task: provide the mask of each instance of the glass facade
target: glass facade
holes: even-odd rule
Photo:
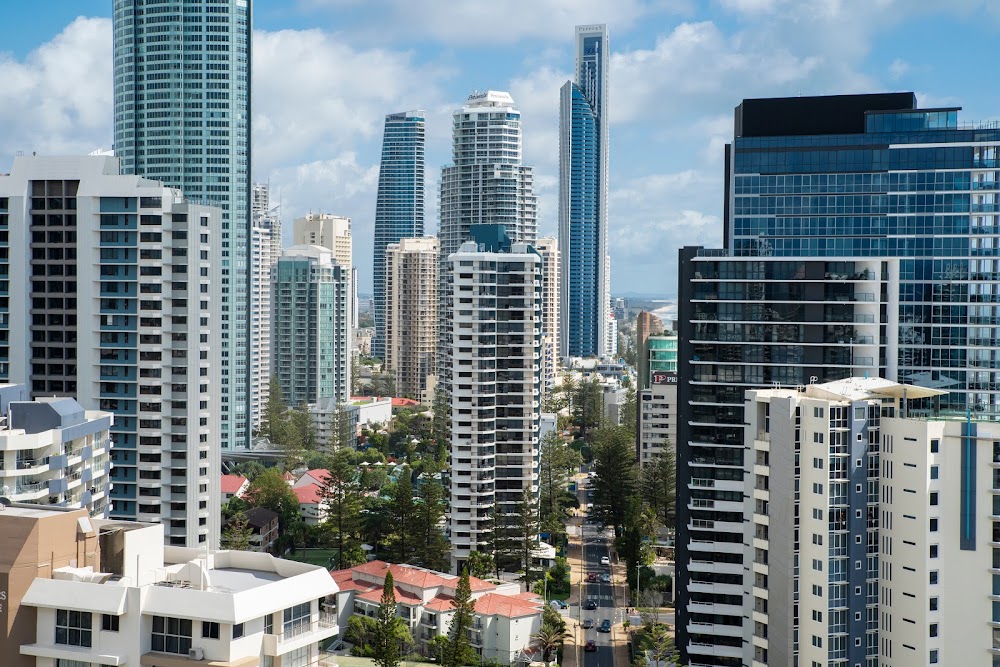
[[[250,0],[225,0],[208,3],[188,0],[114,0],[115,153],[122,161],[122,173],[143,175],[182,190],[193,201],[222,208],[222,298],[220,359],[222,364],[221,445],[223,449],[249,447],[250,342],[249,332],[250,274],[248,262],[250,247],[250,95],[251,13]]]
[[[385,121],[374,230],[374,310],[375,332],[372,342],[372,355],[382,360],[386,360],[385,310],[388,298],[386,294],[386,247],[403,239],[419,237],[424,234],[425,144],[425,119],[422,110],[387,115]]]
[[[608,120],[606,110],[608,90],[608,34],[605,24],[576,27],[576,66],[575,81],[565,83],[560,94],[560,169],[559,240],[562,263],[561,290],[562,312],[561,346],[563,356],[602,356],[607,353],[610,303],[609,261],[607,255]]]

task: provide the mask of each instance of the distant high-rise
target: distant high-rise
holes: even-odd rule
[[[433,390],[436,371],[436,353],[438,342],[438,240],[433,237],[403,239],[387,246],[385,258],[386,288],[385,320],[386,352],[384,359],[387,369],[394,372],[396,395],[426,401],[434,397],[428,394]]]
[[[453,114],[453,164],[443,168],[440,189],[440,299],[443,305],[440,315],[439,386],[447,395],[450,385],[450,356],[451,326],[447,316],[451,279],[448,258],[469,240],[471,225],[497,224],[503,227],[511,241],[533,243],[537,235],[537,206],[533,188],[533,168],[522,164],[520,115],[509,93],[496,91],[472,92],[464,106]]]
[[[210,3],[151,0],[114,0],[114,149],[122,164],[122,173],[141,175],[182,190],[191,200],[220,207],[223,215],[221,237],[212,241],[221,248],[221,348],[217,355],[221,365],[221,435],[216,435],[224,449],[250,447],[250,265],[250,120],[251,0],[216,0]]]
[[[251,427],[254,431],[259,428],[269,397],[271,370],[271,342],[272,292],[275,266],[281,251],[281,222],[277,207],[270,207],[269,188],[268,184],[254,183],[252,204],[253,220],[251,244],[251,352],[250,356],[251,370]]]
[[[538,238],[535,248],[542,259],[540,276],[541,280],[542,318],[542,378],[541,389],[543,398],[555,384],[559,364],[560,348],[559,344],[560,326],[560,272],[561,262],[557,239],[550,237]]]
[[[587,25],[576,27],[575,80],[567,82],[560,91],[560,147],[559,238],[562,263],[561,300],[563,306],[561,344],[563,356],[603,356],[608,353],[610,289],[610,265],[607,248],[608,136],[608,80],[609,58],[608,33],[606,25]]]
[[[449,527],[454,571],[461,571],[472,552],[482,549],[489,541],[495,518],[514,515],[525,491],[538,494],[538,447],[540,423],[541,339],[541,257],[529,244],[510,242],[500,225],[474,226],[471,239],[448,259],[454,290],[448,304],[447,317],[452,323],[448,353],[458,371],[452,384],[450,455],[451,466]]]
[[[386,291],[386,246],[406,238],[422,237],[424,232],[425,182],[425,111],[409,111],[387,115],[385,121],[375,218],[373,263],[374,275],[374,316],[375,330],[372,342],[372,356],[384,360],[388,342],[385,330],[385,310],[388,298]]]
[[[315,245],[328,249],[333,255],[333,260],[343,267],[349,270],[353,265],[353,251],[350,218],[328,214],[316,214],[310,213],[293,221],[293,245]]]
[[[3,232],[0,257],[0,309],[0,383],[27,384],[33,397],[72,396],[86,409],[113,413],[111,462],[110,517],[164,523],[168,544],[193,547],[218,543],[220,454],[218,445],[220,392],[219,353],[222,314],[220,209],[187,202],[180,191],[135,175],[118,175],[119,160],[111,156],[16,157],[10,175],[0,176],[0,228]],[[51,466],[66,460],[65,452],[51,457]]]
[[[273,362],[275,373],[288,404],[295,406],[330,398],[343,402],[349,400],[351,352],[349,267],[335,261],[333,251],[317,245],[297,245],[285,250],[277,262],[275,285],[273,336]]]

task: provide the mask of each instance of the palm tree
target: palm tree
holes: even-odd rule
[[[551,660],[550,659],[552,652],[558,649],[569,635],[568,631],[563,628],[559,628],[547,624],[543,624],[538,632],[531,634],[532,645],[542,651],[543,655],[543,660],[547,667]]]

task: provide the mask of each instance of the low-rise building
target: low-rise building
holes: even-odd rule
[[[322,497],[322,487],[316,484],[305,484],[307,485],[292,488],[298,500],[299,506],[299,513],[302,521],[308,525],[317,525],[325,520],[327,515],[327,506]]]
[[[453,601],[460,577],[414,566],[393,564],[377,560],[353,568],[330,572],[338,588],[337,598],[338,626],[346,628],[350,617],[355,614],[374,618],[377,614],[387,571],[392,573],[399,615],[410,630],[419,652],[427,656],[430,643],[435,637],[448,634],[454,611]],[[531,647],[531,635],[540,629],[543,600],[537,594],[521,592],[518,583],[493,583],[470,576],[470,585],[475,605],[475,616],[470,633],[471,645],[483,659],[509,664],[519,661]]]
[[[39,398],[30,402],[25,384],[0,385],[0,495],[17,502],[68,507],[84,507],[94,518],[105,518],[109,515],[110,430],[114,422],[113,413],[95,410],[86,410],[73,398]]]
[[[357,438],[361,427],[376,424],[387,424],[392,418],[393,399],[389,397],[352,397],[350,403],[342,403],[334,398],[323,399],[309,406],[310,413],[316,433],[317,447],[322,448],[343,445],[337,432],[340,420],[344,419],[343,427],[349,438]],[[347,446],[355,445],[352,440]]]
[[[279,537],[279,514],[263,507],[255,507],[243,512],[252,534],[250,540],[250,547],[256,551],[267,551]]]
[[[312,667],[320,664],[319,643],[337,635],[336,584],[322,567],[277,559],[267,554],[163,546],[163,525],[90,519],[85,512],[16,504],[0,509],[0,534],[5,535],[0,555],[0,577],[5,594],[0,635],[0,663],[6,667],[44,667],[92,665],[167,667],[202,663],[216,667]]]
[[[249,487],[249,482],[246,477],[234,474],[227,474],[221,476],[221,490],[223,503],[227,502],[234,497],[242,497]]]

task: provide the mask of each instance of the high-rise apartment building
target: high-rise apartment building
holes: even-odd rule
[[[917,109],[913,93],[890,94],[746,100],[736,109],[734,142],[726,149],[725,250],[720,253],[682,251],[681,288],[681,389],[706,398],[682,400],[678,442],[689,462],[679,468],[678,590],[686,595],[692,551],[707,535],[692,529],[710,518],[683,498],[698,483],[704,492],[725,472],[703,468],[691,456],[707,443],[697,434],[742,442],[742,387],[791,386],[868,372],[901,383],[946,389],[949,393],[910,407],[994,419],[1000,399],[996,368],[1000,336],[995,277],[1000,274],[1000,236],[997,232],[1000,128],[958,124],[958,109]],[[689,626],[690,605],[683,599],[678,608],[679,645],[693,664],[725,664],[714,650],[721,645],[710,626]],[[742,264],[757,275],[751,282],[731,274],[715,277],[723,268]],[[800,264],[808,279],[785,286],[771,280],[799,280]],[[760,337],[778,331],[779,341]]]
[[[349,282],[350,267],[339,264],[330,249],[315,245],[296,245],[285,250],[277,261],[274,302],[274,318],[272,328],[275,374],[288,404],[294,406],[316,403],[322,399],[331,398],[345,403],[350,397],[351,336],[349,320],[350,293]]]
[[[0,382],[26,383],[32,396],[73,395],[85,409],[113,412],[111,517],[165,523],[168,543],[179,545],[217,544],[220,453],[218,442],[221,385],[219,355],[222,285],[219,277],[221,212],[216,208],[188,203],[180,191],[134,175],[118,175],[119,159],[105,155],[68,158],[18,157],[9,175],[0,176],[0,227],[8,234],[4,243],[17,250],[0,258],[0,273],[7,276],[0,297],[6,315],[0,321]]]
[[[385,365],[394,374],[396,393],[400,396],[426,401],[431,401],[435,383],[436,365],[436,352],[438,344],[438,280],[439,244],[436,237],[403,238],[387,246],[385,256],[385,277],[384,286],[386,297],[383,325],[386,342]]]
[[[277,260],[281,252],[281,222],[277,207],[271,208],[269,185],[256,182],[253,187],[252,209],[253,223],[251,230],[251,302],[250,306],[251,378],[250,400],[251,404],[251,427],[255,432],[260,426],[264,411],[268,402],[271,374],[271,310],[274,273]]]
[[[163,2],[159,0],[114,0],[114,152],[122,161],[122,173],[140,175],[182,190],[190,200],[213,205],[222,210],[221,229],[212,241],[220,251],[221,318],[212,326],[221,331],[220,346],[212,351],[221,367],[220,427],[211,436],[226,449],[248,447],[251,438],[250,417],[250,247],[251,243],[250,118],[251,0],[223,0],[212,2]]]
[[[471,554],[488,542],[494,516],[514,515],[525,490],[538,494],[538,447],[540,419],[541,329],[540,255],[528,244],[511,242],[501,225],[473,226],[470,240],[448,258],[453,290],[447,316],[452,323],[449,358],[452,364],[449,534],[452,547],[452,566],[459,572]]]
[[[538,238],[535,247],[541,258],[542,330],[542,383],[541,388],[543,398],[556,384],[559,366],[560,352],[559,338],[560,334],[560,280],[561,262],[557,239],[550,237]]]
[[[453,141],[452,164],[442,169],[439,210],[440,220],[438,239],[440,244],[439,289],[440,310],[439,317],[438,387],[446,397],[450,391],[451,369],[450,355],[452,331],[448,313],[451,302],[451,282],[449,258],[469,239],[471,225],[500,224],[513,242],[534,243],[537,236],[537,204],[533,189],[533,168],[522,164],[521,115],[509,93],[497,91],[473,92],[464,106],[453,113]]]
[[[387,279],[386,262],[386,247],[403,239],[421,237],[424,233],[425,191],[425,112],[417,110],[386,115],[379,175],[374,232],[373,268],[374,272],[374,318],[375,330],[372,342],[372,356],[385,360],[387,353],[388,338],[385,332],[385,311],[389,296],[385,283]]]
[[[559,240],[562,263],[561,300],[564,305],[561,339],[562,356],[603,356],[607,354],[610,296],[610,264],[607,245],[608,156],[609,152],[608,109],[610,52],[606,25],[576,26],[575,72],[573,81],[568,81],[560,90],[560,139]]]
[[[637,417],[637,459],[640,466],[648,463],[668,447],[675,452],[677,438],[678,399],[677,380],[678,339],[675,333],[646,336],[645,342],[641,345],[639,361],[640,377],[647,378],[646,384],[640,384],[637,394],[637,405],[639,413]]]
[[[351,226],[350,218],[328,214],[319,213],[315,214],[310,213],[303,217],[296,219],[293,224],[293,245],[313,245],[325,248],[332,253],[332,259],[340,265],[349,271],[353,265]]]
[[[648,387],[650,382],[648,363],[644,363],[645,357],[644,352],[646,344],[650,336],[664,333],[665,329],[663,321],[658,317],[647,311],[641,311],[638,315],[636,321],[636,348],[640,356],[638,367],[638,385],[640,389]]]

